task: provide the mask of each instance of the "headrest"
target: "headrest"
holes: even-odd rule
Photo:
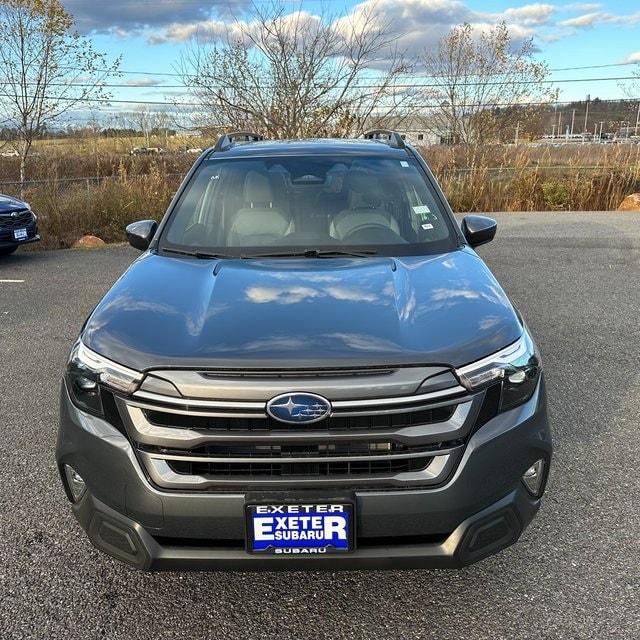
[[[360,171],[351,171],[347,177],[347,187],[349,191],[349,200],[350,208],[375,208],[380,206],[383,199],[383,193],[377,178],[372,174],[367,173]]]
[[[245,203],[256,204],[270,204],[273,199],[273,193],[268,178],[264,175],[255,171],[250,171],[245,177],[243,189],[243,199]]]

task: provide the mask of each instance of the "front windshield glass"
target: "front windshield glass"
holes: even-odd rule
[[[408,156],[404,159],[369,156],[297,156],[260,158],[214,158],[203,163],[191,180],[173,211],[163,234],[160,248],[201,255],[216,254],[228,256],[275,255],[308,251],[328,256],[348,251],[384,255],[437,253],[452,250],[456,245],[456,238],[447,215],[443,211],[420,166]]]

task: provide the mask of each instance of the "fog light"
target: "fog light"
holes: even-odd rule
[[[78,502],[84,494],[86,490],[86,484],[82,477],[70,466],[64,463],[64,470],[68,486],[73,502]]]
[[[540,459],[525,472],[522,479],[525,485],[531,494],[536,497],[540,497],[543,487],[545,463],[544,459]]]

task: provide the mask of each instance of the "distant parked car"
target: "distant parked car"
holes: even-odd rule
[[[5,157],[19,157],[20,154],[17,150],[13,149],[14,150],[4,151],[0,153],[0,156]]]
[[[186,151],[187,154],[201,154],[203,151],[203,149],[194,147],[195,148],[188,148]]]
[[[40,240],[37,227],[37,217],[31,209],[29,204],[6,195],[0,195],[0,256],[10,255],[21,245]]]
[[[158,147],[135,147],[130,151],[130,155],[158,154],[165,153],[165,149]]]

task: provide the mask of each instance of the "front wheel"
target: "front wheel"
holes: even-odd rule
[[[14,245],[16,246],[4,247],[0,248],[0,256],[4,256],[9,255],[13,253],[17,250],[18,246],[19,245]]]

